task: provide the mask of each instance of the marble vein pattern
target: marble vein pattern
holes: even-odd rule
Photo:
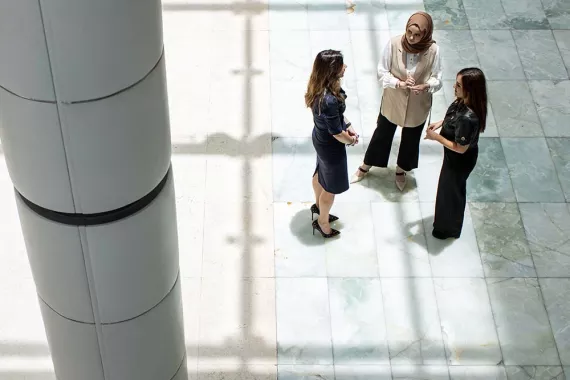
[[[522,138],[502,138],[502,143],[516,196],[518,202],[564,202],[564,196],[562,192],[559,180],[545,139],[541,138],[534,139]]]
[[[570,336],[569,323],[570,309],[569,305],[570,291],[570,278],[541,278],[540,283],[546,307],[556,342],[561,361],[564,366],[570,364]]]
[[[568,79],[568,74],[565,67],[552,34],[550,30],[518,30],[512,32],[517,48],[518,53],[526,75],[529,80],[542,80],[546,79],[557,80],[561,80]]]
[[[570,236],[570,210],[567,204],[552,203],[548,204],[530,203],[525,204],[519,204],[523,223],[537,273],[541,277],[567,277],[570,270],[570,241],[567,236]]]
[[[486,277],[537,277],[529,246],[527,242],[521,217],[516,203],[471,203],[470,208],[485,273]]]
[[[488,288],[498,334],[504,359],[505,365],[521,365],[533,363],[535,365],[560,365],[559,357],[551,328],[548,319],[537,278],[508,278],[506,279],[487,279]]]
[[[570,137],[570,129],[567,127],[570,123],[570,81],[566,80],[562,81],[548,81],[530,81],[529,83],[532,94],[545,136],[550,137]]]

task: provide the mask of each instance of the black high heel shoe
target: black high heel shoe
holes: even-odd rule
[[[340,235],[340,231],[336,230],[331,228],[331,232],[328,234],[324,233],[324,232],[318,223],[318,220],[316,220],[312,222],[313,234],[314,235],[315,230],[319,231],[323,238],[331,238]]]
[[[311,207],[310,212],[311,210],[311,219],[314,220],[314,214],[320,215],[320,211],[316,204],[313,204]],[[331,223],[339,219],[337,216],[330,214],[329,215],[329,223]]]

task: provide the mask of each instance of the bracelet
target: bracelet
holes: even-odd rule
[[[346,123],[347,128],[351,126],[352,125],[351,122],[347,122],[349,123]]]

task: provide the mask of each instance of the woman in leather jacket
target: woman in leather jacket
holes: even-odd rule
[[[426,139],[437,141],[444,146],[444,158],[438,185],[432,236],[439,239],[459,238],[462,228],[466,203],[466,184],[469,176],[476,164],[478,156],[478,144],[479,136],[485,129],[487,113],[487,100],[486,81],[483,72],[477,68],[467,68],[460,71],[457,75],[454,87],[456,99],[449,107],[443,120],[432,124],[428,127]],[[441,127],[441,133],[435,132]]]

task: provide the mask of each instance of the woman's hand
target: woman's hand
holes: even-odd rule
[[[351,134],[352,139],[353,139],[351,144],[348,145],[353,146],[354,146],[358,144],[359,142],[359,135],[355,134],[353,135]]]
[[[440,135],[436,131],[436,129],[432,129],[428,128],[426,132],[426,136],[425,139],[430,140],[437,141]]]
[[[411,90],[417,95],[423,92],[427,92],[430,87],[429,84],[422,84],[418,85],[414,85],[410,87],[410,91]]]
[[[351,126],[347,128],[347,132],[348,132],[350,136],[357,136],[357,134],[352,125]]]
[[[435,123],[433,123],[428,126],[428,130],[436,131],[437,130],[441,128],[443,123],[443,120],[440,121]]]

